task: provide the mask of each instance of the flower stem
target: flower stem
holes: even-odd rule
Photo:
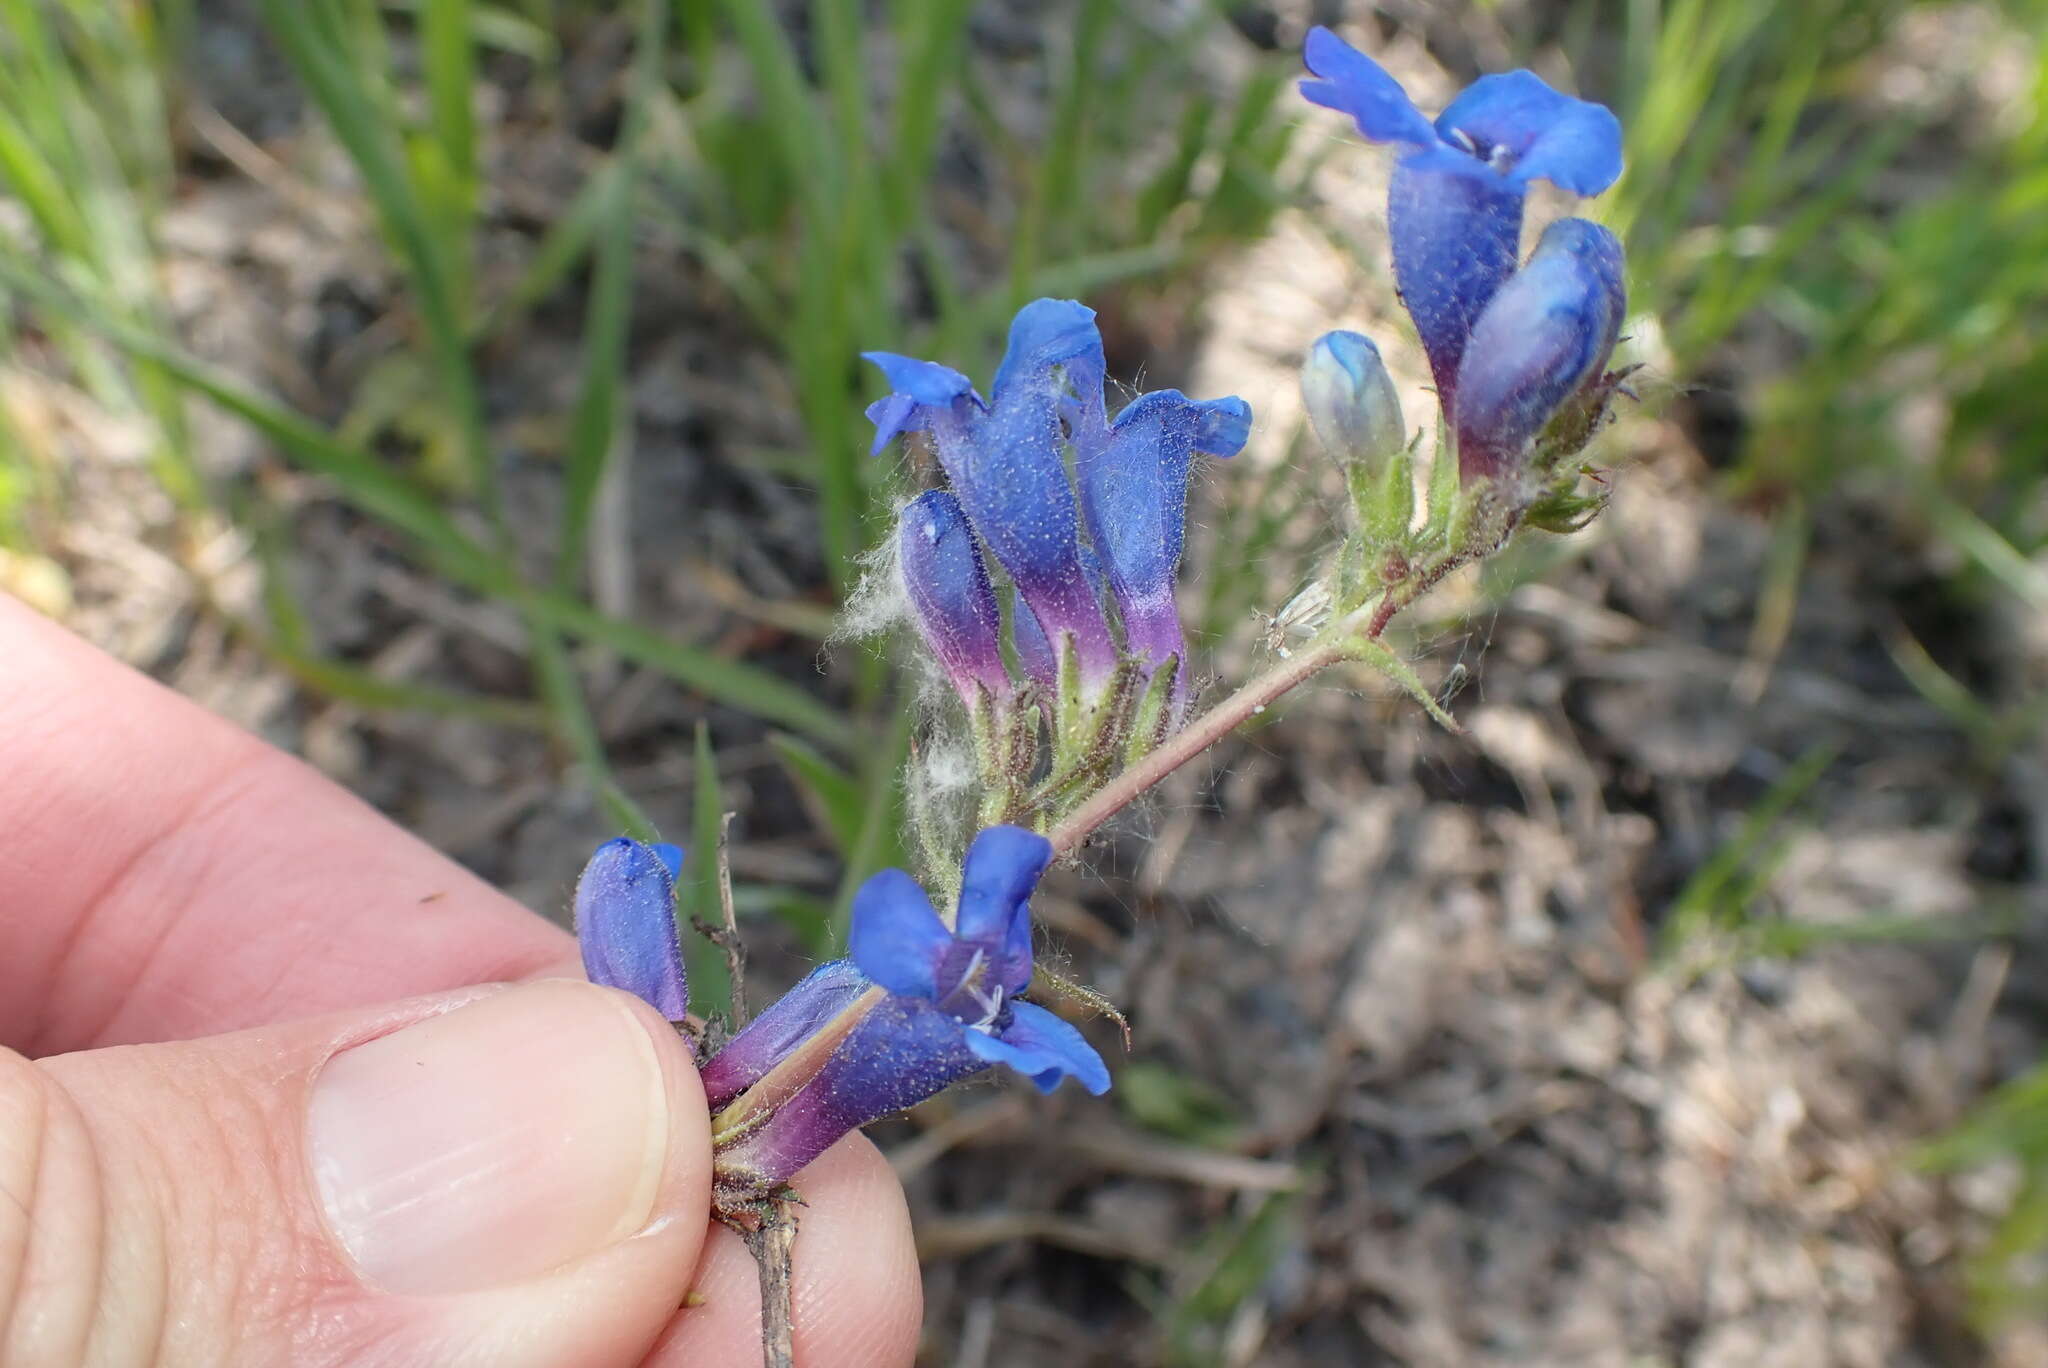
[[[761,1342],[764,1368],[793,1368],[793,1324],[792,1245],[797,1232],[796,1203],[776,1197],[756,1226],[742,1232],[742,1239],[757,1264],[762,1306]]]
[[[1377,640],[1397,614],[1439,583],[1451,573],[1474,559],[1471,555],[1458,554],[1445,557],[1387,593],[1378,604],[1365,631],[1367,640]]]
[[[1056,858],[1072,852],[1089,834],[1143,793],[1288,691],[1322,669],[1347,657],[1340,642],[1326,641],[1305,647],[1272,672],[1254,679],[1127,768],[1046,834]]]

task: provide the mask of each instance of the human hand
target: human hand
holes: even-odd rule
[[[697,1073],[671,1029],[630,996],[576,981],[572,941],[300,764],[107,658],[1,593],[0,600],[0,1048],[0,1138],[0,1362],[15,1368],[199,1365],[743,1366],[759,1362],[756,1272],[736,1236],[705,1221],[712,1152]],[[878,1153],[856,1134],[804,1170],[794,1297],[798,1362],[813,1365],[900,1365],[913,1355],[922,1300],[902,1195]]]

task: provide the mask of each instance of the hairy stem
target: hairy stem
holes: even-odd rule
[[[1454,555],[1437,562],[1406,583],[1389,592],[1378,604],[1364,634],[1368,640],[1376,640],[1382,635],[1394,616],[1472,558]]]
[[[1119,774],[1046,834],[1056,857],[1071,853],[1090,833],[1154,785],[1226,735],[1239,724],[1323,668],[1345,658],[1346,653],[1338,642],[1317,643],[1295,654],[1279,668],[1252,680]]]
[[[793,1202],[775,1198],[756,1226],[742,1232],[743,1241],[757,1263],[762,1306],[761,1335],[764,1368],[793,1368],[793,1325],[792,1248],[798,1225]]]

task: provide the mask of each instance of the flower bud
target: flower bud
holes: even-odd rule
[[[1311,423],[1323,447],[1343,466],[1364,465],[1376,470],[1394,453],[1406,447],[1407,436],[1398,396],[1374,343],[1359,333],[1343,330],[1326,333],[1314,343],[1301,370],[1302,393]]]
[[[1011,683],[1000,652],[1000,614],[985,566],[960,502],[949,492],[934,489],[921,495],[901,510],[899,532],[899,560],[902,576],[920,634],[971,709],[981,688],[1000,701],[1010,697]]]
[[[1569,397],[1601,374],[1617,340],[1626,304],[1622,247],[1611,231],[1585,220],[1565,217],[1548,227],[1526,265],[1504,284],[1475,324],[1460,369],[1453,415],[1462,478],[1467,482],[1492,479],[1517,469],[1525,448]]]
[[[628,991],[646,1001],[672,1023],[686,1019],[688,1007],[687,979],[675,916],[674,880],[679,875],[683,852],[673,845],[650,845],[619,837],[598,848],[579,878],[574,897],[575,925],[586,973],[591,982]]]

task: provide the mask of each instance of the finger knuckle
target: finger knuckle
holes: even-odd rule
[[[98,1162],[90,1130],[65,1092],[40,1068],[14,1051],[0,1049],[0,1362],[15,1368],[58,1368],[90,1362],[104,1333],[96,1322],[102,1300],[98,1293],[106,1275],[106,1219]]]

